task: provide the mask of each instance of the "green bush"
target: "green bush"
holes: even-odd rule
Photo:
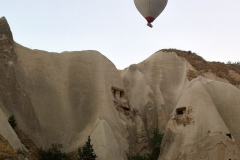
[[[159,156],[160,152],[160,148],[161,144],[164,134],[159,132],[158,128],[156,128],[152,130],[152,138],[151,136],[150,142],[152,143],[153,147],[153,149],[150,156],[151,158],[151,160],[157,160]]]
[[[145,156],[136,155],[134,156],[130,156],[129,160],[152,160],[149,156],[143,155]]]
[[[154,147],[160,147],[162,140],[162,139],[164,135],[162,132],[161,134],[157,128],[155,128],[154,130],[153,128],[152,135],[152,136],[150,140]]]
[[[41,147],[40,152],[41,160],[70,160],[70,159],[67,155],[66,153],[62,152],[63,145],[61,144],[53,144],[50,146],[52,147],[47,150],[43,150]]]
[[[240,61],[232,62],[233,61],[228,61],[227,64],[238,65],[240,65]]]
[[[91,142],[90,136],[88,136],[88,139],[84,146],[82,148],[78,148],[78,160],[95,160],[97,157],[95,153],[92,145]]]
[[[15,115],[13,115],[9,117],[8,120],[9,123],[13,129],[17,126],[16,120],[14,116]]]

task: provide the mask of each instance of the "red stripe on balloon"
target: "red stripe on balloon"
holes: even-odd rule
[[[152,22],[156,19],[154,18],[149,16],[144,18],[149,22]]]

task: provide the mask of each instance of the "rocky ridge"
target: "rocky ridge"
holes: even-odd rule
[[[62,143],[66,152],[76,151],[77,147],[82,146],[89,134],[99,160],[111,159],[126,160],[128,156],[136,154],[145,155],[151,153],[153,148],[149,140],[153,129],[158,128],[164,135],[159,160],[209,159],[213,160],[230,159],[239,159],[240,136],[240,129],[238,129],[240,109],[240,92],[239,88],[240,80],[239,66],[217,62],[208,62],[194,53],[172,49],[165,49],[157,52],[139,64],[133,64],[119,73],[115,66],[105,57],[96,51],[64,52],[60,54],[36,50],[31,50],[14,42],[10,28],[4,16],[0,21],[0,134],[2,138],[0,146],[0,155],[6,155],[7,146],[13,146],[8,153],[17,159],[25,156],[20,153],[26,153],[25,158],[32,159],[38,159],[37,147],[47,148],[54,143]],[[11,115],[15,115],[18,123],[18,129],[13,130],[6,120]]]

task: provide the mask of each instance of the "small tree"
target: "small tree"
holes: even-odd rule
[[[67,155],[66,153],[62,152],[63,145],[61,144],[53,144],[50,146],[52,147],[47,150],[43,150],[42,147],[40,150],[41,160],[70,160],[70,159]]]
[[[145,155],[144,156],[136,155],[134,156],[129,157],[129,160],[152,160],[149,156]]]
[[[17,126],[16,120],[14,116],[15,115],[11,115],[8,119],[9,124],[10,124],[13,129]]]
[[[151,160],[157,160],[159,156],[160,152],[160,148],[161,144],[164,134],[159,132],[158,128],[156,128],[152,130],[152,136],[150,140],[150,142],[151,142],[153,146],[153,151],[152,149],[151,154],[150,156]]]
[[[152,134],[151,140],[150,140],[154,147],[158,147],[156,146],[160,147],[162,140],[162,139],[164,135],[164,134],[159,132],[158,128],[154,128],[156,129],[153,129]]]
[[[88,139],[84,146],[85,147],[79,148],[78,149],[78,160],[95,160],[97,156],[96,155],[94,152],[93,145],[92,147],[90,136],[88,136]]]

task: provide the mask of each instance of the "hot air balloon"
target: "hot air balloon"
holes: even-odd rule
[[[138,10],[145,19],[146,19],[148,23],[147,25],[152,28],[152,24],[151,23],[159,16],[166,6],[168,1],[169,0],[134,0],[135,5]]]

